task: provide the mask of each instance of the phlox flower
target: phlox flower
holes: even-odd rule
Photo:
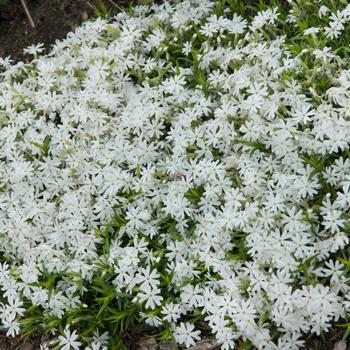
[[[64,330],[63,335],[58,336],[60,348],[62,350],[68,350],[72,349],[72,348],[76,350],[80,349],[81,342],[77,341],[78,337],[75,330],[72,333],[67,326]]]
[[[190,347],[191,345],[195,345],[195,341],[200,339],[199,335],[201,331],[197,330],[194,330],[194,325],[189,323],[185,323],[181,322],[179,326],[175,328],[174,336],[178,343],[183,344],[187,347],[186,348]]]

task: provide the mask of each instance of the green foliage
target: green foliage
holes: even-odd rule
[[[9,4],[9,0],[0,0],[0,10]]]
[[[118,1],[108,0],[94,0],[93,4],[94,12],[95,16],[101,18],[107,18],[105,19],[111,18],[118,12],[126,10],[118,5]],[[131,9],[131,5],[129,8]]]

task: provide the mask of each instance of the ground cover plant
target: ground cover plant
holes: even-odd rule
[[[350,304],[349,282],[350,134],[349,5],[344,1],[259,2],[249,5],[237,0],[188,0],[157,5],[138,6],[109,19],[98,19],[87,23],[56,43],[48,55],[40,56],[41,45],[34,45],[26,50],[34,57],[30,63],[11,64],[10,59],[1,59],[0,94],[0,251],[1,322],[8,335],[46,333],[53,338],[40,349],[79,349],[100,350],[124,348],[123,335],[136,324],[147,324],[156,329],[159,342],[169,339],[188,348],[205,334],[212,334],[224,349],[233,349],[238,339],[242,349],[292,350],[301,348],[308,334],[324,334],[337,320],[342,319],[346,338]]]

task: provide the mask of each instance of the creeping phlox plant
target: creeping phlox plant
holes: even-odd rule
[[[51,340],[41,349],[122,349],[124,335],[136,324],[148,324],[161,342],[170,339],[187,348],[211,332],[223,349],[233,349],[238,342],[246,348],[289,350],[300,349],[307,334],[321,335],[339,320],[346,323],[350,309],[349,267],[350,151],[350,104],[349,35],[350,7],[345,0],[301,2],[256,8],[245,6],[243,1],[186,0],[179,2],[137,7],[110,19],[99,19],[85,24],[62,41],[57,41],[49,54],[40,56],[41,46],[33,46],[26,51],[35,56],[32,62],[12,64],[9,59],[1,59],[0,96],[0,250],[1,322],[8,335],[46,333]]]

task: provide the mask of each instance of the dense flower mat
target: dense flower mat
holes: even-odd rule
[[[100,19],[87,23],[56,44],[48,55],[40,56],[41,45],[27,49],[34,57],[31,63],[11,64],[9,59],[1,60],[0,95],[0,250],[1,321],[8,335],[46,333],[52,340],[41,349],[122,349],[124,335],[136,323],[146,323],[155,328],[159,342],[170,338],[188,348],[204,335],[213,334],[224,349],[234,349],[237,339],[246,348],[289,350],[300,349],[307,334],[325,332],[339,319],[346,323],[350,307],[349,279],[350,135],[349,6],[346,1],[274,2],[269,9],[262,2],[248,6],[242,1],[187,0],[182,2],[137,7],[108,20]]]

